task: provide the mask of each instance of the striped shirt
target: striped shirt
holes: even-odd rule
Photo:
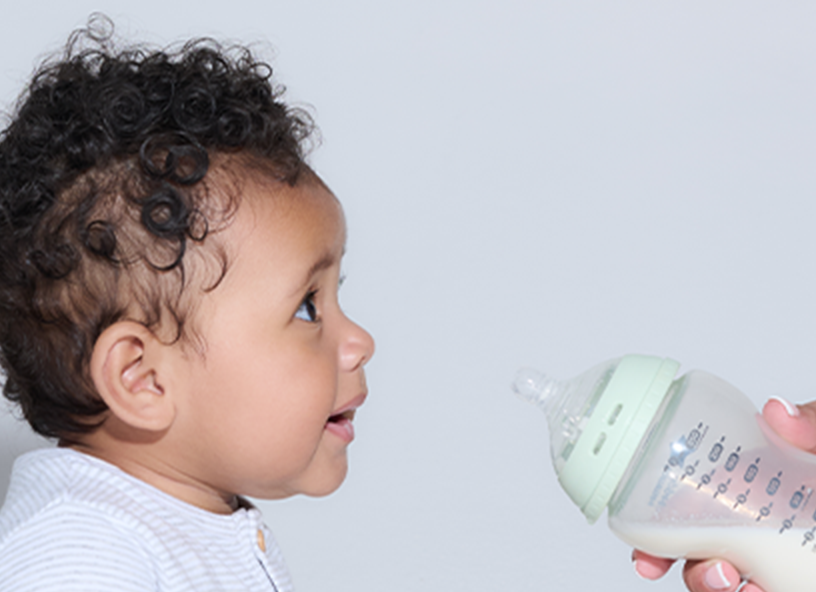
[[[6,500],[0,512],[0,592],[114,592],[239,591],[292,592],[291,580],[280,551],[257,510],[248,504],[230,515],[213,514],[174,498],[106,462],[70,449],[56,448],[31,452],[16,459]]]

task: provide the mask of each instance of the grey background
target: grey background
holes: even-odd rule
[[[632,573],[628,550],[600,523],[590,528],[560,490],[551,471],[544,417],[510,395],[509,382],[518,365],[533,365],[565,378],[599,362],[631,351],[671,356],[688,368],[707,368],[741,387],[759,404],[774,393],[800,402],[816,397],[813,371],[816,285],[813,278],[816,129],[814,61],[816,5],[806,2],[427,1],[201,1],[194,3],[101,1],[47,2],[33,0],[5,6],[0,31],[0,101],[10,105],[40,55],[53,49],[93,10],[103,10],[118,21],[120,35],[164,44],[194,34],[257,42],[296,103],[309,103],[325,138],[312,162],[345,205],[350,231],[343,299],[347,311],[377,337],[378,353],[369,367],[370,400],[359,413],[350,476],[341,491],[321,500],[302,498],[262,505],[286,555],[300,591],[515,590],[683,590],[677,570],[658,584],[642,582]],[[36,443],[7,415],[0,417],[0,492],[14,454]]]

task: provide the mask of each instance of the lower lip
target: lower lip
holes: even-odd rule
[[[351,420],[344,418],[337,421],[326,423],[326,430],[332,433],[345,442],[348,443],[352,442],[355,436],[353,424]]]

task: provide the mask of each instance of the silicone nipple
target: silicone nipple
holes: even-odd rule
[[[513,390],[522,399],[540,406],[544,407],[546,402],[558,388],[558,382],[548,377],[542,373],[530,368],[522,368],[517,373],[513,382]]]

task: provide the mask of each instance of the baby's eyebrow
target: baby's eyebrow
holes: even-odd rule
[[[315,274],[334,265],[336,263],[337,259],[334,254],[330,252],[326,252],[311,266],[305,275],[305,279],[292,294],[299,294],[312,280]]]
[[[332,266],[335,262],[335,256],[331,253],[326,253],[317,261],[312,265],[307,274],[307,278],[311,278],[316,273]]]

